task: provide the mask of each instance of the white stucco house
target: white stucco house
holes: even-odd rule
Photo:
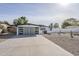
[[[43,25],[29,24],[31,25],[18,25],[17,28],[17,35],[28,35],[26,36],[30,35],[43,34],[44,32],[43,31],[47,30],[48,27]]]

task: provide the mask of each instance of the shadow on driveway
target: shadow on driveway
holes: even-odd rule
[[[15,38],[19,38],[30,37],[36,37],[36,35],[18,35],[18,36],[14,34],[7,34],[3,35],[0,35],[0,39],[8,39]]]

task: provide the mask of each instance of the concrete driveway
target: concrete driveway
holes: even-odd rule
[[[42,36],[43,35],[39,35],[35,37],[31,37],[17,38],[12,38],[5,41],[1,43],[0,44],[0,55],[5,56],[72,56],[72,54],[66,51],[57,45],[53,43],[47,39]]]

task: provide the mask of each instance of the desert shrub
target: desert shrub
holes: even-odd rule
[[[0,33],[7,33],[8,32],[7,29],[2,29],[2,32]]]

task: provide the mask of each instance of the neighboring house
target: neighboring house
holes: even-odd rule
[[[43,34],[43,31],[47,31],[48,27],[49,26],[42,25],[32,24],[28,24],[26,25],[18,25],[17,28],[17,35],[32,35],[39,34]]]

